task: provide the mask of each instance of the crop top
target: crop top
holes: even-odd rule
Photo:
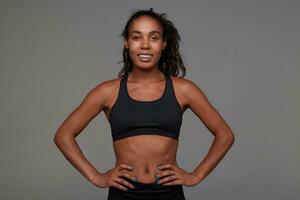
[[[121,79],[118,94],[116,101],[112,107],[109,116],[109,121],[111,129],[111,134],[114,142],[123,138],[138,135],[160,135],[178,140],[179,135],[182,122],[182,116],[183,112],[175,94],[172,80],[169,75],[164,74],[165,78],[165,85],[163,95],[158,99],[150,101],[141,101],[131,98],[128,93],[127,84],[128,74],[125,74]]]

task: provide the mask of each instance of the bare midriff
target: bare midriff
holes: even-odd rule
[[[118,140],[113,142],[113,146],[116,158],[116,166],[120,164],[127,164],[133,166],[133,170],[127,170],[123,169],[122,171],[127,173],[132,176],[136,177],[138,182],[145,183],[151,183],[156,181],[155,174],[162,171],[157,168],[158,165],[171,164],[177,166],[176,157],[177,149],[178,145],[178,141],[164,136],[156,135],[137,135]]]

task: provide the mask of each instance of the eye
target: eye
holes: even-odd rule
[[[132,39],[135,40],[136,40],[140,38],[140,36],[133,36]]]
[[[151,37],[152,40],[158,40],[158,37],[156,36]]]

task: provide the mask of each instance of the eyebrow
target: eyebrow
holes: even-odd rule
[[[135,33],[140,34],[141,34],[141,32],[137,30],[133,30],[130,34],[130,35]],[[150,34],[155,34],[153,33],[158,34],[160,35],[161,33],[158,31],[151,31]]]

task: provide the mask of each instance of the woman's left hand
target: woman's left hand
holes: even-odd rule
[[[195,175],[191,173],[187,172],[183,169],[175,165],[169,164],[164,164],[166,165],[161,165],[157,168],[162,172],[156,173],[157,180],[158,179],[157,183],[163,185],[177,185],[181,184],[189,187],[197,185],[199,182],[199,181]]]

